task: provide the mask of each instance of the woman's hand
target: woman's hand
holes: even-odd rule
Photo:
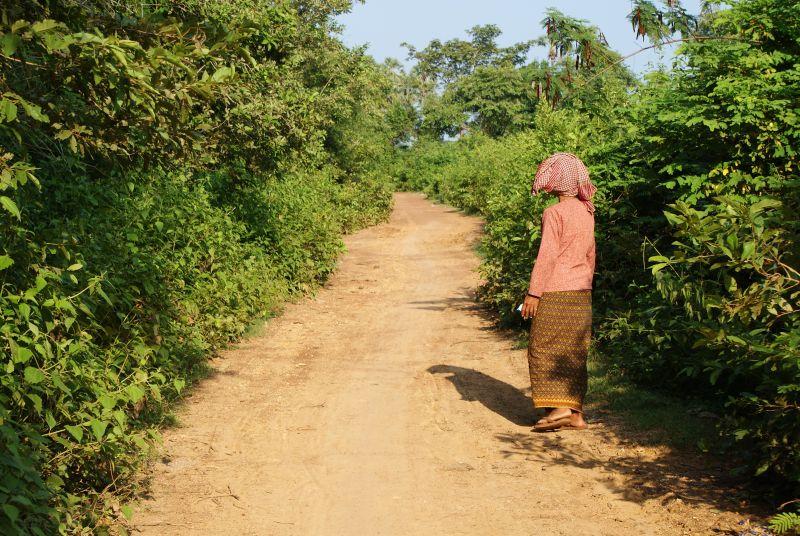
[[[540,298],[529,295],[527,295],[523,304],[521,313],[523,318],[527,320],[528,319],[535,317],[537,311]]]

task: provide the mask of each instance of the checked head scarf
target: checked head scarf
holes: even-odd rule
[[[574,196],[583,202],[589,212],[593,214],[595,210],[591,200],[597,189],[590,180],[588,169],[578,157],[571,153],[559,152],[549,157],[538,167],[532,187],[531,194],[535,195],[541,190],[567,196]]]

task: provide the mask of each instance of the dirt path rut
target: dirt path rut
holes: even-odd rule
[[[162,460],[153,466],[151,496],[141,504],[133,521],[137,530],[147,535],[563,535],[706,534],[737,521],[719,493],[694,476],[699,468],[674,463],[668,449],[638,446],[620,439],[610,424],[594,423],[589,431],[533,435],[525,353],[494,329],[474,300],[477,260],[472,248],[480,233],[480,221],[434,204],[415,194],[398,194],[392,220],[347,238],[348,251],[335,275],[315,299],[288,306],[284,314],[268,324],[263,335],[247,341],[213,362],[216,373],[197,388],[179,413],[181,425],[166,432]]]

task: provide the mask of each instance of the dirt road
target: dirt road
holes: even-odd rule
[[[697,461],[680,458],[666,448],[644,447],[623,439],[612,423],[594,422],[589,431],[533,435],[525,351],[515,348],[510,338],[497,331],[474,300],[477,260],[472,248],[480,233],[480,221],[434,204],[415,194],[397,194],[395,212],[389,222],[351,236],[339,270],[315,299],[291,305],[264,332],[214,361],[215,374],[198,387],[179,413],[181,425],[166,432],[162,459],[152,470],[152,496],[141,504],[134,519],[135,528],[147,535],[638,535],[711,534],[716,527],[731,528],[739,519],[718,489],[698,478]]]

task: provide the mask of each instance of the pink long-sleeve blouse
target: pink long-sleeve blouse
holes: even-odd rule
[[[570,198],[545,209],[543,213],[542,236],[537,258],[532,271],[528,293],[540,298],[545,292],[591,289],[595,265],[594,217],[587,209],[583,202],[575,198]]]

